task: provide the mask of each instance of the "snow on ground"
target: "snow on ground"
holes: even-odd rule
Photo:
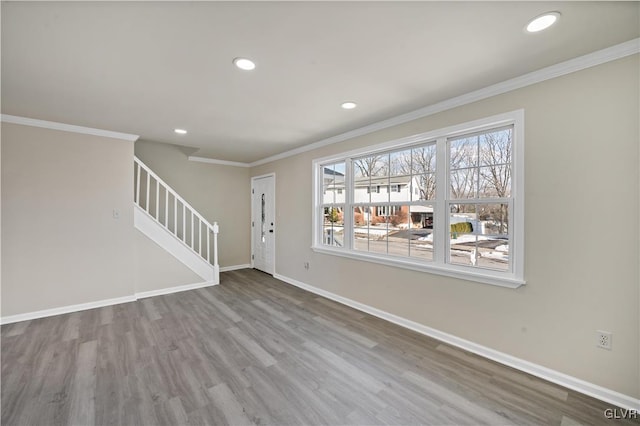
[[[509,259],[508,253],[493,251],[492,252],[486,253],[481,253],[481,257],[489,258],[499,260],[505,260],[505,261]]]
[[[461,244],[472,243],[476,241],[476,234],[464,234],[459,236],[456,238],[451,238],[450,242],[453,246],[453,244]],[[423,237],[419,237],[418,240],[423,241],[433,242],[433,234],[428,235]],[[492,240],[495,238],[479,235],[477,235],[478,241],[483,241]],[[500,245],[494,250],[508,252],[508,245]]]
[[[430,244],[416,244],[411,247],[418,248],[431,249],[434,247]]]
[[[485,251],[484,249],[478,253],[479,257],[491,258],[491,259],[508,261],[509,257],[509,244],[501,244],[492,251]],[[355,227],[354,232],[357,238],[367,238],[367,235],[386,236],[392,228],[387,229],[383,227]],[[476,240],[481,241],[493,240],[494,238],[480,235],[470,234],[463,234],[450,240],[451,245],[474,243]],[[416,241],[423,244],[415,244],[414,247],[429,249],[433,249],[433,232],[429,235],[417,238]],[[459,252],[468,255],[468,252],[465,250]],[[452,251],[458,252],[459,250],[452,249]]]
[[[366,229],[368,228],[356,228],[358,227],[354,228],[354,233],[357,234],[368,234],[382,236],[387,234],[391,229],[387,230],[386,228],[379,228],[373,227]]]

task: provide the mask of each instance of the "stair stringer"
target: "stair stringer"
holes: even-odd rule
[[[186,244],[148,214],[145,210],[134,204],[134,226],[141,232],[181,262],[204,280],[214,284],[219,284],[219,274],[211,264],[194,251]]]

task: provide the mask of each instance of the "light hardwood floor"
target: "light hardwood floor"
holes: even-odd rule
[[[218,425],[225,424],[324,425],[435,424],[544,425],[607,424],[603,411],[612,406],[474,355],[291,286],[262,273],[248,269],[221,274],[221,285],[76,313],[2,326],[2,368],[1,379],[2,425]],[[610,421],[620,425],[632,422]]]

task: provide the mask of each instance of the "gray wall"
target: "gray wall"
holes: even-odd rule
[[[133,236],[133,242],[135,281],[135,292],[143,292],[157,290],[184,285],[200,283],[204,280],[161,247],[138,230],[136,229]]]
[[[277,273],[488,347],[635,397],[640,397],[639,228],[639,61],[636,55],[390,128],[251,169],[252,176],[276,172],[277,227],[276,266]],[[311,163],[312,159],[522,108],[525,112],[526,286],[514,290],[317,253],[311,251],[312,201]],[[613,351],[596,348],[595,330],[610,330],[613,334]],[[302,266],[307,260],[312,265],[308,271]]]
[[[519,90],[252,169],[189,162],[179,147],[147,142],[136,142],[136,154],[208,218],[221,224],[221,266],[250,263],[249,177],[276,172],[278,236],[275,272],[460,337],[634,397],[640,397],[639,226],[640,173],[639,130],[639,59],[636,55]],[[311,252],[311,159],[521,108],[525,108],[526,202],[526,286],[513,290]],[[124,141],[2,123],[2,316],[11,315],[129,295],[141,291],[187,283],[192,277],[175,267],[177,283],[143,283],[137,274],[157,261],[140,259],[135,253],[151,253],[134,233],[132,211],[132,143]],[[595,348],[596,329],[614,332],[612,352]],[[120,220],[112,219],[112,209],[120,210]],[[306,260],[312,264],[307,272],[302,265]]]
[[[2,315],[4,316],[131,295],[133,291],[133,255],[131,241],[133,229],[132,167],[133,143],[115,139],[2,123],[2,293]],[[113,209],[120,211],[120,219],[113,219]]]
[[[219,240],[219,262],[221,267],[250,264],[250,181],[248,168],[236,167],[189,161],[188,156],[180,147],[174,145],[144,141],[136,141],[135,146],[135,155],[148,166],[210,222],[217,221],[220,227]]]
[[[202,282],[201,278],[133,227],[133,166],[134,144],[128,141],[13,124],[2,123],[1,171],[2,233],[2,317],[133,295],[137,293]],[[233,217],[249,216],[248,169],[223,167],[221,173],[216,172],[216,167],[202,164],[206,168],[212,168],[201,175],[186,173],[195,184],[184,187],[197,187],[201,197],[185,196],[211,220],[219,220],[223,231],[220,244],[222,265],[249,263],[248,220],[233,221]],[[244,213],[234,215],[233,211],[218,219],[219,205],[208,204],[209,192],[202,190],[200,178],[236,183],[220,186],[226,193],[220,198],[241,209],[244,197]],[[113,219],[113,209],[119,210],[120,219]],[[225,244],[225,233],[231,243]],[[229,237],[242,234],[237,240]]]

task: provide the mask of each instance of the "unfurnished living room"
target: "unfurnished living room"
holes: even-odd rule
[[[1,1],[1,425],[640,425],[640,2],[465,2],[399,1],[64,2]]]

